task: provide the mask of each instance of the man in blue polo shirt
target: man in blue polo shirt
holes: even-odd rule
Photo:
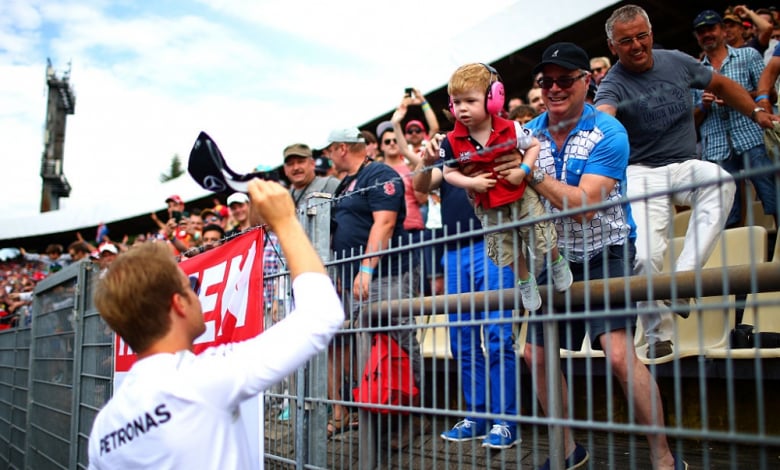
[[[634,262],[636,231],[629,204],[621,202],[626,192],[629,143],[626,130],[616,119],[584,103],[590,80],[588,55],[581,48],[571,43],[556,43],[547,48],[533,73],[541,73],[539,83],[547,110],[525,126],[534,131],[541,145],[537,169],[527,178],[552,213],[582,210],[555,220],[559,246],[568,259],[575,281],[631,276]],[[559,320],[560,345],[567,349],[579,349],[587,332],[594,348],[603,349],[611,370],[628,398],[637,424],[662,428],[664,424],[663,409],[657,384],[634,350],[632,330],[635,320],[633,305],[623,300],[604,301],[600,296],[591,296],[585,305],[573,306],[567,313],[589,313],[585,320]],[[528,326],[528,338],[523,356],[534,372],[534,383],[541,406],[547,408],[547,375],[543,352],[544,336],[539,322]],[[686,469],[688,465],[672,456],[665,435],[649,433],[647,437],[654,469]],[[590,456],[585,448],[575,442],[571,429],[564,428],[565,469],[584,467]],[[566,379],[561,375],[564,416],[568,413]],[[546,283],[547,270],[540,272],[538,284]],[[608,208],[592,209],[588,207],[610,201]],[[549,459],[542,468],[549,469]]]

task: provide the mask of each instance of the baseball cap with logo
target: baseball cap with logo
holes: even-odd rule
[[[587,53],[581,48],[575,44],[568,42],[560,42],[550,46],[544,51],[541,62],[534,67],[531,74],[535,75],[540,72],[544,66],[550,64],[557,65],[569,70],[575,70],[579,69],[586,70],[590,70],[590,62]]]
[[[166,203],[170,202],[174,202],[177,204],[182,204],[184,203],[180,196],[178,195],[170,195],[165,201]]]
[[[721,24],[723,20],[720,15],[716,12],[712,10],[706,10],[699,13],[695,18],[693,22],[693,27],[694,29],[698,28],[702,26],[708,26],[712,25]]]

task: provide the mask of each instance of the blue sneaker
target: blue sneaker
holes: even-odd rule
[[[499,424],[494,424],[489,433],[482,443],[482,447],[497,449],[508,449],[513,447],[521,441],[517,434],[516,426],[511,427],[507,424],[501,423]]]
[[[440,436],[442,439],[455,442],[460,442],[485,438],[485,434],[486,426],[484,420],[474,421],[467,418],[455,424],[455,425],[451,430],[443,432]]]
[[[589,459],[589,455],[586,449],[579,444],[575,444],[575,449],[565,460],[565,470],[573,470],[583,468]],[[541,470],[550,470],[550,462],[548,458],[540,469]]]

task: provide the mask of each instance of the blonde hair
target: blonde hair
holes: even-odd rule
[[[447,90],[449,95],[464,93],[470,90],[477,89],[486,92],[494,80],[493,75],[487,67],[481,63],[470,63],[460,67],[454,72],[449,81]]]
[[[605,68],[609,69],[611,66],[611,62],[609,58],[604,56],[600,56],[598,57],[594,57],[590,59],[591,64],[592,63],[594,62],[598,62],[602,63]]]
[[[101,316],[112,329],[136,352],[143,352],[167,333],[172,323],[169,315],[173,294],[185,294],[182,284],[181,272],[169,248],[163,243],[144,243],[118,256],[98,283],[93,297],[95,305]]]

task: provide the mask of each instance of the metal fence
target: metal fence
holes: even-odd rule
[[[97,267],[87,262],[76,264],[46,278],[36,286],[30,327],[3,331],[0,335],[0,372],[0,420],[3,430],[0,434],[0,466],[15,469],[71,469],[87,467],[86,443],[95,414],[111,396],[113,336],[92,305],[91,292],[98,275]]]
[[[655,276],[637,276],[576,282],[565,294],[542,288],[545,304],[539,315],[529,317],[522,308],[515,288],[484,288],[457,268],[465,253],[478,252],[484,230],[469,234],[463,231],[384,250],[382,263],[409,266],[395,279],[381,278],[374,282],[382,286],[364,302],[343,296],[343,303],[352,320],[336,338],[331,349],[265,395],[264,456],[265,468],[538,468],[550,455],[552,464],[562,463],[566,441],[563,429],[570,428],[576,441],[591,453],[585,468],[651,468],[650,440],[665,436],[673,453],[695,468],[777,468],[780,461],[780,407],[775,397],[780,387],[780,344],[774,343],[780,330],[780,258],[777,253],[776,227],[748,197],[745,227],[724,230],[711,257],[693,272],[674,272],[671,262],[681,250],[680,227],[687,227],[686,210],[670,215],[670,241],[665,272]],[[86,468],[86,443],[94,416],[112,394],[112,335],[92,306],[92,293],[98,268],[86,262],[68,268],[40,282],[36,289],[32,327],[0,332],[0,464],[8,468]],[[673,316],[674,354],[650,360],[641,330],[631,337],[642,367],[647,367],[658,388],[645,388],[652,401],[651,413],[662,418],[642,424],[643,409],[634,406],[636,390],[619,381],[603,352],[589,340],[561,349],[549,341],[543,358],[525,363],[527,329],[544,328],[551,339],[556,329],[569,334],[571,320],[599,317],[618,322],[621,314],[642,315],[650,312],[632,306],[642,299],[688,299],[687,317]],[[410,353],[418,396],[369,410],[355,402],[353,390],[362,383],[373,339],[387,333]],[[334,279],[351,280],[355,273],[349,262],[363,258],[361,253],[340,262],[329,261],[331,200],[318,195],[300,217],[319,252],[326,258]],[[489,423],[515,424],[521,441],[504,450],[482,447],[482,440],[446,441],[439,436],[465,418]],[[535,388],[560,389],[556,380],[535,384],[533,378],[542,366],[549,378],[562,377],[568,385],[567,394],[550,394],[553,399],[541,407]],[[476,410],[467,410],[467,397],[477,395],[477,383],[487,383],[489,391]],[[438,271],[444,283],[459,281],[462,292],[431,289]],[[456,331],[462,335],[460,354],[450,348]],[[266,312],[267,327],[285,313]],[[488,267],[485,256],[471,260],[473,267]],[[631,365],[627,373],[630,382],[642,375]],[[520,227],[533,221],[507,221],[505,227]],[[279,283],[288,275],[283,271],[267,278]],[[499,278],[496,285],[514,285],[514,278]],[[630,308],[608,307],[628,298]],[[510,331],[508,346],[497,338]],[[340,429],[329,436],[328,423]],[[549,316],[553,309],[569,316]]]
[[[353,320],[338,337],[324,362],[329,367],[305,378],[309,387],[269,395],[269,406],[279,406],[266,414],[266,468],[539,468],[549,456],[553,468],[563,464],[567,439],[563,429],[571,429],[574,440],[588,450],[591,457],[582,468],[653,468],[649,443],[665,438],[673,455],[694,468],[776,468],[780,461],[780,410],[774,397],[780,387],[780,284],[775,221],[763,211],[748,183],[743,204],[744,226],[722,231],[711,256],[693,271],[674,271],[674,261],[680,253],[692,211],[682,206],[669,214],[668,246],[662,274],[576,282],[565,294],[542,288],[545,305],[534,317],[525,313],[515,289],[482,290],[449,257],[438,267],[444,253],[477,250],[478,241],[461,232],[385,250],[381,263],[409,264],[410,269],[396,280],[379,278],[374,284],[386,283],[365,303],[343,296],[345,308]],[[673,354],[651,359],[641,326],[628,330],[639,363],[628,363],[628,382],[642,377],[641,368],[647,368],[651,382],[635,389],[619,381],[598,342],[547,346],[544,358],[524,361],[527,329],[544,328],[547,345],[560,328],[565,339],[572,330],[568,320],[603,318],[612,321],[654,313],[652,308],[638,309],[635,302],[649,299],[683,300],[682,316],[672,314]],[[399,405],[374,406],[384,412],[369,412],[354,400],[353,389],[361,384],[373,337],[387,333],[410,351],[420,350],[419,397]],[[482,447],[482,439],[453,442],[439,436],[465,418],[492,423],[516,423],[522,441],[504,450]],[[465,286],[462,293],[447,291],[431,294],[428,275],[440,268],[445,286],[453,275]],[[357,252],[351,259],[328,263],[334,278],[350,283],[356,273],[349,262],[365,258]],[[475,382],[487,383],[489,391],[479,411],[467,411],[466,395],[477,393]],[[513,330],[512,350],[497,352],[496,325],[505,325]],[[553,378],[561,377],[568,386],[566,395],[553,394],[543,408],[535,393],[539,385],[557,391],[561,384]],[[455,328],[470,328],[470,343],[462,347],[459,358],[450,348]],[[516,400],[516,413],[496,412],[492,402],[505,400],[510,389]],[[540,366],[547,372],[547,384],[533,383]],[[333,414],[342,404],[349,413],[346,423]],[[649,409],[638,406],[637,394],[647,394]],[[519,228],[533,221],[508,221],[503,227]],[[501,363],[504,373],[490,374],[491,361]],[[313,200],[309,210],[328,211],[328,206]],[[343,429],[328,438],[328,422]],[[285,402],[293,404],[289,421],[282,411]],[[308,231],[316,243],[329,233]],[[472,260],[477,265],[488,262],[483,258]],[[628,307],[614,307],[623,299]],[[553,310],[569,316],[551,316]],[[487,315],[498,310],[505,315]]]

